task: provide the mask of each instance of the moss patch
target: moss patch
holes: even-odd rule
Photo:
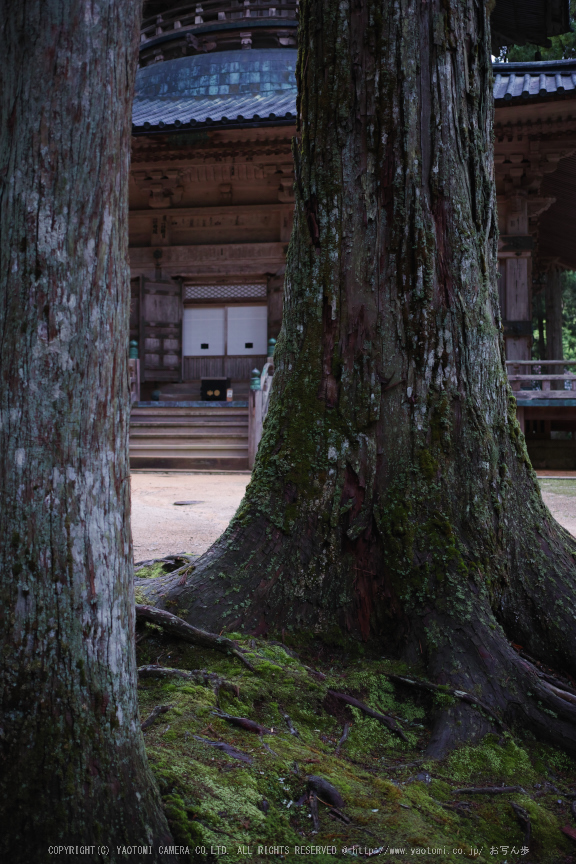
[[[158,781],[174,840],[191,851],[181,860],[242,862],[294,861],[313,857],[301,847],[334,847],[335,854],[318,851],[313,861],[346,861],[368,850],[382,848],[378,860],[403,863],[432,858],[419,850],[435,848],[435,862],[522,860],[523,835],[510,803],[517,802],[531,815],[533,837],[529,861],[553,864],[570,861],[571,843],[559,829],[571,823],[569,792],[576,782],[576,765],[563,753],[517,736],[488,735],[478,747],[463,747],[438,764],[422,762],[436,700],[425,694],[405,698],[389,681],[385,673],[407,671],[394,661],[365,655],[359,659],[353,644],[326,649],[331,640],[307,642],[306,667],[287,646],[239,637],[257,669],[254,675],[233,658],[169,640],[158,628],[149,628],[138,646],[139,666],[152,662],[185,669],[208,669],[240,687],[239,698],[221,689],[218,704],[213,688],[184,681],[144,679],[139,686],[140,710],[144,718],[157,704],[170,705],[172,709],[145,732],[147,752]],[[309,804],[304,800],[308,775],[320,775],[336,787],[346,803],[343,811],[350,822],[344,824],[323,802],[319,803],[320,830],[314,833]],[[374,719],[327,696],[328,688],[351,693],[375,709],[395,717],[410,741],[405,744]],[[519,785],[526,792],[492,796],[455,795],[455,790],[463,785]],[[256,721],[274,732],[261,738],[218,717],[217,710]],[[249,759],[244,762],[205,742],[229,745]],[[344,724],[351,723],[349,738],[337,751]],[[284,716],[288,714],[299,735],[291,734]],[[324,673],[324,679],[310,671],[310,666]]]

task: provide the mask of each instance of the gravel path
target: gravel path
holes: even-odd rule
[[[157,472],[159,473],[133,473],[131,478],[132,492],[132,523],[135,561],[161,557],[178,552],[191,552],[199,555],[206,551],[225,529],[240,504],[250,477],[249,473],[227,474],[182,474]],[[556,479],[540,478],[544,500],[557,520],[576,537],[576,477],[572,476],[568,479]],[[190,501],[194,503],[178,506],[175,501]]]

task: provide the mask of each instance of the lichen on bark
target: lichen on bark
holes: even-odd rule
[[[59,0],[51,2],[2,3],[0,110],[0,749],[0,856],[13,864],[71,858],[48,847],[81,847],[74,861],[101,861],[100,845],[109,847],[109,861],[119,861],[118,844],[155,845],[150,860],[174,861],[173,855],[159,856],[158,843],[170,837],[160,799],[147,764],[139,726],[133,634],[132,550],[129,525],[128,402],[127,356],[129,287],[126,232],[131,100],[137,53],[140,7],[138,0]]]

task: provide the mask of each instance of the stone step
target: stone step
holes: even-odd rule
[[[190,432],[186,430],[174,431],[176,430],[146,430],[133,430],[131,433],[131,441],[136,442],[146,441],[161,442],[166,442],[166,446],[172,442],[184,442],[188,441],[196,443],[199,441],[206,441],[217,446],[223,446],[224,442],[230,441],[235,442],[247,442],[248,438],[248,430],[236,432],[219,432],[216,436],[213,432],[207,431],[200,431]]]
[[[246,406],[227,403],[167,404],[155,403],[133,405],[130,426],[130,464],[133,469],[190,470],[248,470],[248,411]]]
[[[143,429],[147,428],[154,429],[160,428],[173,429],[179,428],[192,430],[197,429],[204,429],[211,430],[216,433],[229,428],[237,430],[239,429],[248,428],[248,418],[239,418],[235,420],[231,418],[226,418],[219,422],[215,422],[210,420],[201,419],[176,418],[167,420],[164,418],[143,418],[131,421],[130,427],[133,429]]]

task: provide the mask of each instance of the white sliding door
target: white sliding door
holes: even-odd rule
[[[228,306],[227,311],[227,354],[232,356],[267,355],[267,306]]]
[[[184,309],[183,320],[183,356],[196,357],[220,356],[225,354],[225,327],[226,311],[224,307],[189,307]]]

